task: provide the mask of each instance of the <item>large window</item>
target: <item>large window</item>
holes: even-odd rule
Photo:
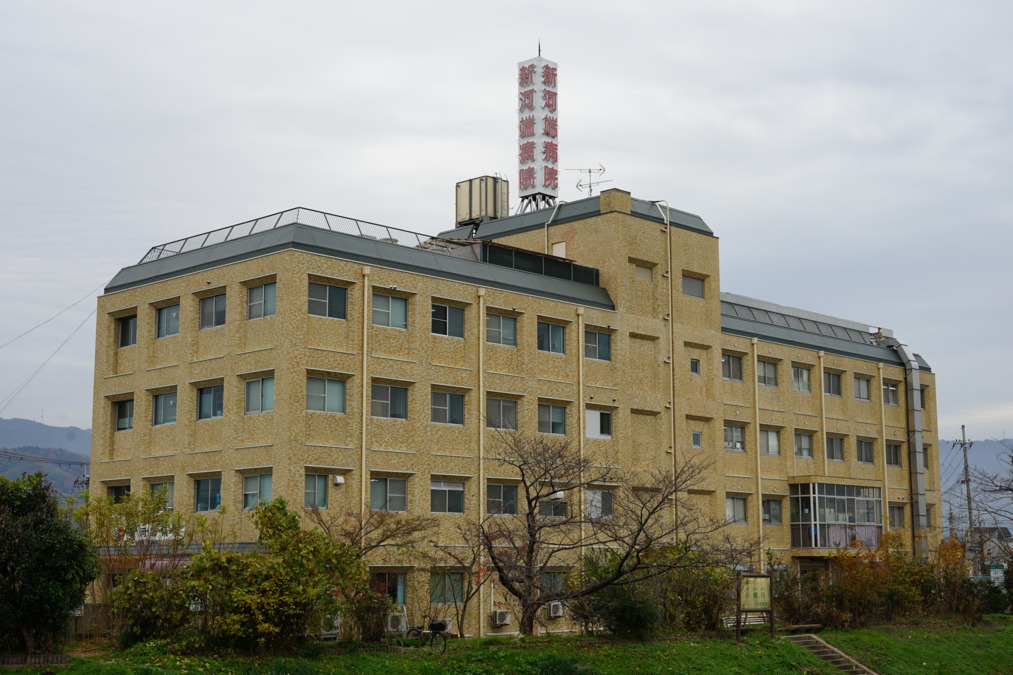
[[[799,366],[792,366],[792,387],[794,391],[807,392],[811,392],[810,375],[810,368]]]
[[[705,298],[705,283],[704,279],[683,275],[682,280],[682,290],[684,295],[692,297],[701,298]]]
[[[492,313],[487,313],[486,318],[486,338],[487,342],[509,346],[516,346],[516,318]]]
[[[844,440],[842,437],[834,436],[826,436],[826,445],[827,459],[835,461],[844,461]]]
[[[729,354],[722,354],[722,378],[734,381],[743,381],[742,368],[742,360],[741,356]]]
[[[443,335],[453,337],[464,338],[464,309],[457,307],[433,303],[432,308],[431,330],[433,334]]]
[[[777,380],[777,363],[768,361],[757,361],[757,371],[758,383],[763,386],[776,387],[778,383]]]
[[[509,430],[517,430],[517,401],[510,399],[503,399],[488,396],[486,410],[486,425],[490,428]]]
[[[376,325],[402,329],[407,329],[407,299],[374,292],[373,297],[372,324]]]
[[[153,410],[152,425],[158,425],[175,423],[177,418],[177,393],[175,391],[152,396],[152,406]]]
[[[612,413],[607,411],[593,410],[586,410],[586,433],[588,438],[603,439],[612,439]]]
[[[885,447],[886,463],[889,466],[893,466],[898,467],[902,466],[901,455],[901,448],[900,444],[892,443],[886,443]]]
[[[336,413],[345,413],[346,382],[340,379],[313,377],[307,377],[307,410]]]
[[[729,451],[744,452],[745,427],[740,425],[730,424],[724,424],[724,444],[725,450]]]
[[[325,474],[319,474],[307,473],[305,477],[304,504],[305,508],[314,508],[323,509],[327,508],[327,488],[329,475]]]
[[[274,315],[276,311],[276,283],[273,282],[248,288],[248,305],[247,318],[252,320]]]
[[[794,437],[795,453],[796,457],[805,458],[813,458],[813,446],[812,439],[813,437],[811,433],[795,432]]]
[[[115,409],[116,425],[114,430],[119,431],[133,429],[134,400],[130,400],[118,401],[114,403]]]
[[[489,483],[487,486],[487,513],[493,515],[516,515],[518,511],[517,506],[517,486],[512,484]]]
[[[407,419],[407,388],[395,386],[372,384],[371,416],[376,417],[403,419]]]
[[[451,481],[431,480],[431,513],[464,513],[464,483]]]
[[[874,459],[873,440],[868,440],[860,439],[856,441],[856,456],[858,462],[870,464],[874,463]]]
[[[247,380],[245,384],[245,392],[246,396],[245,405],[245,412],[249,414],[272,411],[274,403],[274,376],[255,379]]]
[[[224,325],[226,318],[226,294],[223,293],[209,297],[200,299],[200,329],[205,329]]]
[[[867,401],[871,400],[871,380],[865,377],[861,377],[856,375],[854,379],[855,399],[860,400]]]
[[[607,361],[611,361],[610,336],[608,333],[587,330],[585,333],[585,357],[588,358]]]
[[[783,523],[782,516],[782,500],[778,498],[765,498],[762,500],[763,518],[763,524],[775,524],[779,525]]]
[[[789,496],[791,539],[791,546],[797,548],[834,548],[850,546],[860,542],[873,549],[878,546],[882,530],[882,488],[818,483],[789,484]]]
[[[726,496],[726,522],[733,524],[740,524],[747,523],[747,498],[736,496]]]
[[[117,320],[119,337],[119,347],[127,347],[136,344],[137,336],[137,315],[123,317]]]
[[[566,434],[566,407],[558,405],[544,404],[540,403],[538,406],[538,431],[541,433],[562,434]]]
[[[775,429],[760,429],[760,452],[764,454],[773,455],[780,455],[779,440],[779,431]]]
[[[346,319],[347,313],[347,289],[340,286],[310,282],[308,292],[308,314],[323,317],[341,319]],[[376,322],[374,313],[374,324]]]
[[[841,376],[839,373],[829,372],[824,372],[824,391],[825,395],[841,397]]]
[[[221,417],[223,416],[223,405],[224,385],[215,385],[198,389],[198,419],[203,420]]]
[[[464,601],[464,573],[460,571],[444,571],[442,572],[432,572],[430,576],[430,603],[435,604],[457,604]]]
[[[436,391],[431,391],[431,421],[437,423],[460,425],[464,425],[464,395],[460,394]]]
[[[892,405],[894,406],[899,405],[899,389],[897,383],[885,382],[883,384],[883,397],[885,405]]]
[[[162,338],[179,334],[179,324],[180,308],[178,304],[160,308],[156,310],[156,338]]]
[[[198,479],[194,480],[194,485],[195,503],[194,510],[198,512],[212,511],[219,510],[221,503],[221,477],[216,478]]]
[[[565,353],[565,327],[561,325],[548,323],[538,322],[537,327],[537,350],[561,354]]]
[[[370,478],[370,509],[376,511],[392,511],[403,512],[407,510],[407,504],[406,479],[392,478]]]
[[[273,478],[272,474],[244,475],[243,484],[243,510],[256,508],[262,502],[270,501],[272,497],[272,486]]]
[[[612,517],[614,512],[614,495],[611,490],[599,489],[587,489],[587,514],[589,519],[608,519]]]

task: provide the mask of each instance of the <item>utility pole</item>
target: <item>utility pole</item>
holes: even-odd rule
[[[966,440],[965,425],[961,425],[962,439],[956,442],[960,444],[963,453],[964,475],[964,480],[966,491],[968,523],[967,536],[966,540],[968,549],[971,550],[972,526],[972,506],[971,489],[969,479],[968,450],[973,444],[973,442]],[[972,558],[973,562],[972,565],[976,568],[975,562]]]

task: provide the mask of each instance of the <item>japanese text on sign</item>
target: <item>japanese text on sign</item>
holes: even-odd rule
[[[558,65],[539,56],[518,64],[518,155],[520,198],[539,195],[554,199],[558,197],[559,159],[558,140]]]

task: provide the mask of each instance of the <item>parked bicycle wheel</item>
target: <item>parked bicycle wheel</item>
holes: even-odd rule
[[[444,654],[446,649],[447,639],[445,635],[441,633],[435,633],[431,636],[430,647],[434,653]]]
[[[412,628],[407,631],[406,636],[408,641],[418,647],[424,646],[424,636],[420,628]]]

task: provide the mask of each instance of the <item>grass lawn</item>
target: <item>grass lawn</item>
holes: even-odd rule
[[[978,675],[1003,674],[1013,673],[1013,624],[1007,618],[990,617],[1001,621],[998,627],[906,628],[901,627],[851,631],[824,631],[820,637],[883,675],[902,675],[908,673],[974,673]]]
[[[498,645],[478,640],[451,640],[446,655],[438,656],[426,650],[410,649],[403,652],[365,651],[346,653],[331,650],[313,658],[276,659],[272,658],[220,658],[171,655],[163,642],[139,645],[127,651],[74,658],[71,664],[55,671],[67,675],[135,673],[145,675],[160,673],[260,673],[300,675],[314,673],[403,673],[520,674],[611,673],[710,673],[731,674],[794,673],[828,674],[837,672],[803,650],[785,641],[771,641],[767,635],[756,634],[746,638],[741,646],[728,639],[694,638],[642,643],[611,643],[559,638],[514,648],[511,643]]]

